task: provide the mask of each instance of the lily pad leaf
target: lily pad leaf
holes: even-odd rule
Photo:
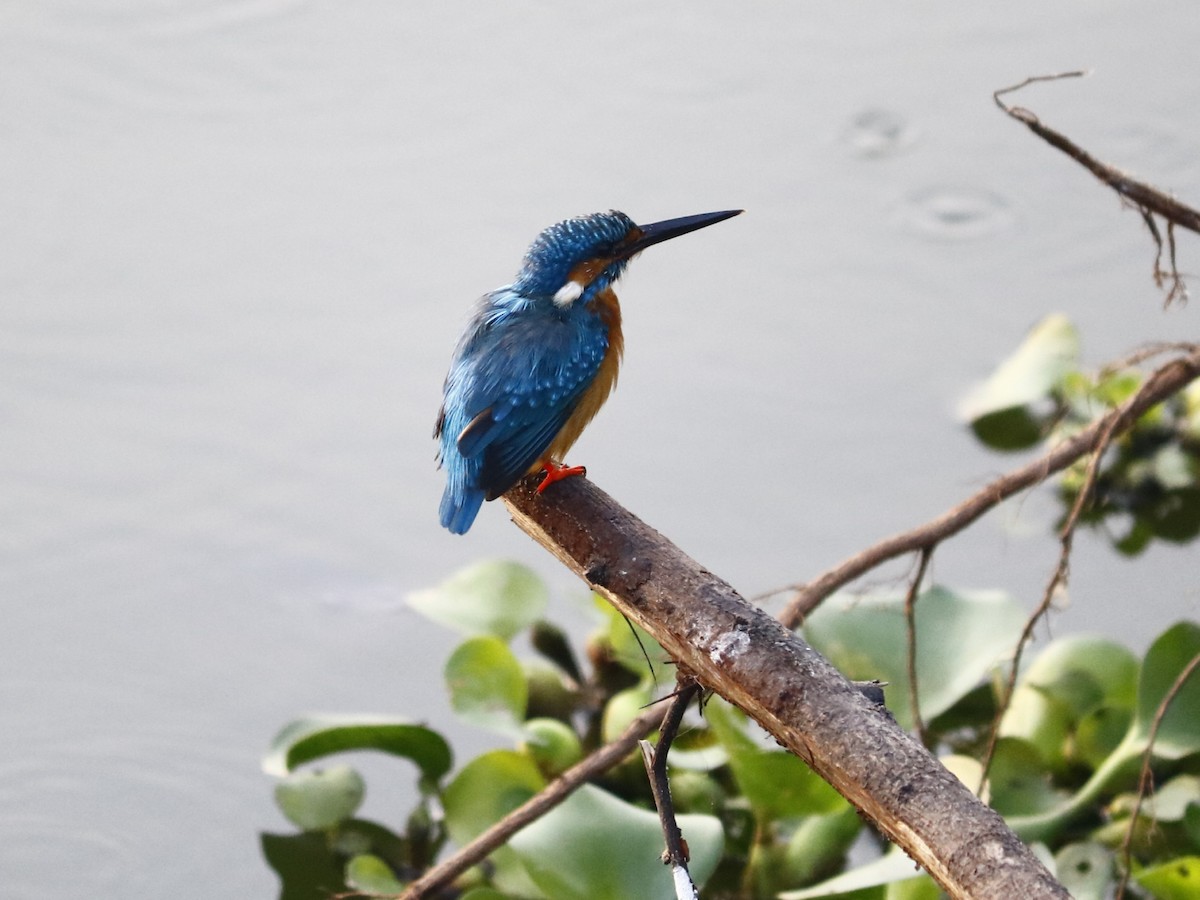
[[[1188,665],[1200,652],[1200,623],[1185,621],[1173,626],[1157,638],[1147,652],[1141,668],[1134,726],[1140,738],[1147,739],[1159,707],[1174,683]],[[1179,759],[1200,750],[1200,668],[1196,668],[1172,700],[1156,733],[1153,753],[1161,759]]]
[[[450,693],[451,705],[455,712],[471,723],[519,738],[528,699],[528,687],[524,670],[515,656],[505,643],[497,637],[483,636],[467,640],[454,651],[445,667],[445,677]]]
[[[531,759],[524,754],[507,750],[495,750],[473,759],[453,779],[443,793],[446,827],[451,840],[462,847],[541,790],[547,782]],[[497,849],[488,858],[495,867],[494,883],[500,890],[522,897],[540,897],[541,893],[531,880],[509,845]]]
[[[1193,855],[1178,858],[1144,870],[1135,876],[1135,880],[1143,887],[1150,891],[1157,900],[1192,900],[1200,895],[1200,856]]]
[[[392,896],[402,892],[405,885],[397,879],[389,866],[379,857],[369,854],[360,854],[350,859],[346,866],[345,879],[347,886],[366,895]]]
[[[657,814],[634,806],[594,786],[585,785],[559,806],[515,835],[509,844],[533,880],[545,895],[560,900],[626,900],[633,897],[657,898],[674,896],[670,869],[662,864],[663,836]],[[688,814],[678,816],[678,824],[688,844],[690,855],[689,871],[696,885],[702,885],[715,869],[723,850],[724,838],[721,822],[713,816]]]
[[[278,807],[291,822],[306,831],[327,829],[351,817],[361,804],[365,793],[365,785],[360,775],[349,766],[339,765],[325,770],[294,773],[278,783],[275,789],[275,797]]]
[[[759,819],[770,821],[792,816],[830,813],[843,807],[846,803],[839,794],[797,757],[789,752],[761,747],[738,720],[742,717],[726,701],[715,698],[705,706],[705,717],[728,754],[730,767],[737,785]]]
[[[434,783],[450,770],[452,763],[450,747],[442,736],[431,729],[396,717],[365,715],[315,715],[292,721],[277,734],[262,762],[263,771],[282,778],[299,765],[339,752],[358,750],[376,750],[409,759],[417,765],[425,779]]]
[[[530,626],[542,616],[548,601],[548,592],[544,583],[531,569],[514,562],[502,560],[491,560],[472,565],[456,573],[436,587],[408,595],[408,603],[412,608],[434,621],[468,635],[492,635],[506,641]]]
[[[814,900],[837,897],[922,877],[928,878],[899,846],[892,846],[886,854],[870,862],[813,886],[801,890],[781,892],[778,900]]]
[[[1009,595],[996,591],[957,592],[935,586],[921,594],[916,600],[917,670],[920,710],[926,721],[943,712],[974,688],[994,666],[1010,657],[1024,624],[1025,613]],[[806,639],[848,678],[866,681],[877,679],[887,682],[887,704],[903,729],[913,726],[909,687],[904,600],[900,595],[834,595],[811,615],[803,628]]]
[[[1013,354],[1003,361],[986,381],[977,387],[965,398],[960,407],[960,414],[964,420],[971,422],[992,414],[1029,405],[1048,397],[1079,360],[1079,340],[1077,330],[1067,317],[1061,314],[1052,314],[1037,324]]]

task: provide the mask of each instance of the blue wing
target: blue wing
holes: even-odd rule
[[[572,413],[583,392],[595,377],[608,347],[606,332],[598,318],[581,310],[561,310],[551,304],[495,306],[496,298],[506,299],[503,291],[487,296],[457,350],[446,382],[444,402],[436,433],[441,439],[441,458],[449,476],[441,507],[442,525],[459,534],[468,530],[483,500],[499,497],[540,459]]]

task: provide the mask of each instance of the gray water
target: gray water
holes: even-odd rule
[[[0,898],[273,897],[275,880],[257,852],[259,830],[287,831],[257,760],[276,728],[306,710],[398,712],[440,724],[468,750],[494,739],[452,723],[441,699],[440,666],[454,639],[408,613],[402,598],[480,557],[509,556],[536,566],[564,599],[582,591],[492,505],[461,540],[436,526],[440,482],[429,437],[447,358],[473,298],[512,277],[530,238],[560,217],[614,207],[644,221],[737,206],[747,215],[646,253],[623,284],[628,358],[618,393],[572,454],[598,483],[748,595],[806,579],[872,541],[931,517],[1017,462],[979,450],[954,417],[956,403],[1046,312],[1065,311],[1081,328],[1087,360],[1097,364],[1150,339],[1194,339],[1195,308],[1162,309],[1143,225],[1085,172],[995,110],[990,92],[1034,73],[1094,66],[1092,78],[1032,88],[1016,98],[1108,161],[1200,203],[1200,19],[1189,1],[974,4],[749,3],[451,4],[9,0],[0,10]],[[1055,616],[1053,633],[1102,630],[1141,648],[1165,626],[1200,609],[1194,551],[1157,547],[1130,563],[1090,535],[1076,549],[1070,607]],[[1050,499],[1035,492],[938,552],[933,575],[947,585],[1004,588],[1032,607],[1055,559]],[[370,762],[368,815],[399,825],[403,812],[387,786],[411,781],[404,764]],[[1181,235],[1181,267],[1195,272],[1200,245]]]

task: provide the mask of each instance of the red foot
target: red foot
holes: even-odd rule
[[[568,466],[556,463],[552,460],[544,460],[542,466],[545,475],[536,489],[537,494],[542,493],[549,485],[569,477],[586,475],[586,468],[582,466]]]

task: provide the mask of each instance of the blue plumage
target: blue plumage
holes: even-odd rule
[[[443,403],[435,429],[447,482],[440,509],[441,524],[456,534],[466,533],[483,503],[501,495],[521,477],[556,455],[560,459],[601,405],[615,383],[622,343],[619,306],[610,285],[621,275],[630,258],[645,247],[729,217],[740,211],[705,214],[639,227],[625,214],[614,211],[565,220],[544,230],[533,242],[513,283],[489,293],[480,300],[455,351],[445,383]]]

